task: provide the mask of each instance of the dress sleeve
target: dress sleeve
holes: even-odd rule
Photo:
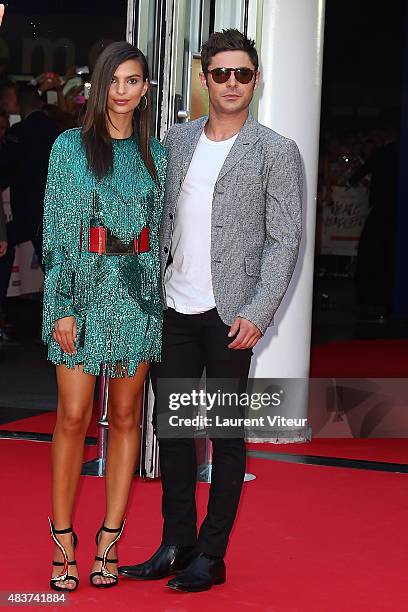
[[[43,261],[45,270],[44,289],[42,337],[44,342],[48,344],[51,338],[53,325],[55,321],[67,316],[75,316],[75,311],[73,305],[73,268],[70,262],[64,242],[64,227],[67,215],[66,209],[70,191],[69,157],[63,133],[54,143],[50,157],[44,204],[43,235]]]
[[[163,145],[157,143],[157,147],[154,158],[157,174],[157,187],[151,227],[152,233],[151,248],[153,253],[156,271],[159,276],[160,274],[160,262],[159,239],[159,228],[161,223],[163,211],[165,188],[167,165],[167,152]]]

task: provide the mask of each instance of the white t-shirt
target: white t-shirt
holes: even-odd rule
[[[168,306],[183,314],[196,314],[205,312],[215,307],[212,284],[211,265],[211,216],[214,187],[221,169],[238,135],[223,141],[218,142],[209,140],[203,131],[194,153],[179,196],[174,222],[174,228],[171,246],[172,263],[167,267],[164,279]]]

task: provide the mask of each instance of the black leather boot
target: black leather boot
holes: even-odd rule
[[[122,566],[118,568],[119,574],[132,579],[143,580],[154,580],[163,578],[171,575],[187,567],[193,557],[194,546],[161,545],[151,558],[145,562],[140,564],[129,566]]]
[[[223,584],[226,580],[226,571],[225,564],[222,558],[218,557],[211,557],[201,553],[193,559],[185,570],[177,572],[176,577],[170,580],[166,585],[175,590],[190,592],[196,592],[208,590],[214,585]]]

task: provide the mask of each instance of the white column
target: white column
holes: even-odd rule
[[[252,374],[257,377],[274,377],[299,378],[308,376],[309,364],[312,300],[315,222],[319,137],[321,86],[325,0],[264,0],[263,11],[262,42],[260,53],[262,80],[258,116],[259,122],[296,141],[299,146],[304,166],[305,183],[304,196],[303,235],[298,262],[287,293],[276,314],[274,326],[268,329],[266,336],[261,342],[254,355]]]
[[[262,82],[259,101],[258,120],[263,124],[296,141],[301,152],[305,180],[304,189],[303,236],[297,265],[288,290],[276,314],[273,327],[269,329],[255,350],[250,374],[257,378],[293,378],[304,379],[291,387],[282,383],[285,390],[285,400],[276,413],[287,418],[306,418],[308,410],[308,383],[310,352],[316,205],[323,45],[325,0],[263,0],[262,41],[260,52]],[[276,441],[293,441],[306,439],[309,431],[307,427],[279,427],[276,431]]]

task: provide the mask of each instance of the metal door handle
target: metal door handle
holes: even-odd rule
[[[180,120],[187,120],[189,117],[189,112],[185,110],[182,109],[177,112],[177,118]]]

